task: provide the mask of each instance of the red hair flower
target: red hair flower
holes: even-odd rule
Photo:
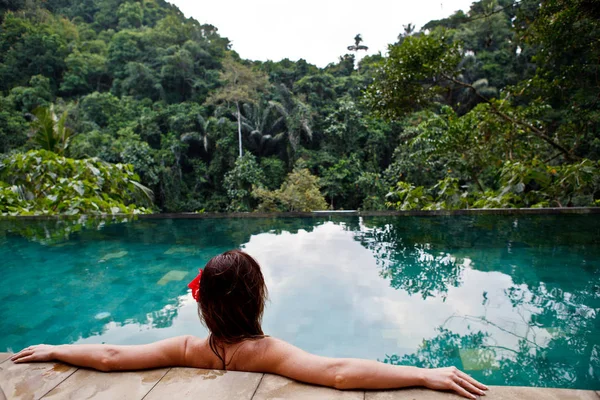
[[[192,295],[194,299],[198,302],[199,300],[199,296],[200,282],[202,274],[202,270],[200,268],[198,276],[192,280],[188,285],[188,286],[192,291]]]

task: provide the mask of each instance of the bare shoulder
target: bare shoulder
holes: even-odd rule
[[[285,341],[272,337],[268,336],[263,338],[255,340],[248,340],[244,342],[243,349],[244,353],[249,353],[255,358],[276,358],[280,354],[295,347]]]
[[[257,372],[272,372],[277,369],[277,366],[288,357],[301,354],[306,354],[304,351],[280,339],[272,337],[266,337],[258,340],[247,340],[237,349],[233,364],[233,369]]]
[[[279,348],[285,346],[292,346],[285,341],[269,336],[265,337],[260,339],[252,340],[248,340],[246,346],[249,351],[262,352]]]
[[[207,343],[207,338],[202,338],[191,335],[188,335],[180,337],[185,341],[186,348],[191,349],[196,349],[203,346]]]
[[[311,354],[293,345],[282,340],[271,337],[267,337],[259,340],[249,341],[241,349],[233,369],[276,374],[300,381],[326,386],[334,386],[335,372],[340,360]]]
[[[185,366],[196,368],[217,369],[223,368],[220,364],[219,360],[210,348],[207,338],[204,338],[189,335],[182,337],[185,349],[184,352]]]

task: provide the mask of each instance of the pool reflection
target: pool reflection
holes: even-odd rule
[[[467,312],[462,306],[438,327],[437,335],[423,340],[417,351],[402,355],[388,353],[382,361],[395,364],[434,367],[454,365],[491,384],[591,388],[600,388],[600,278],[598,224],[591,217],[570,217],[556,218],[502,218],[498,217],[423,219],[407,219],[397,223],[378,224],[374,221],[356,237],[376,255],[382,277],[389,279],[392,287],[413,294],[420,294],[422,298],[439,297],[446,299],[451,288],[462,285],[461,278],[484,270],[490,279],[499,282],[507,276],[512,281],[501,290],[491,291],[488,282],[482,282],[478,291],[482,309],[478,312]],[[512,316],[502,314],[510,310],[515,311]],[[493,277],[494,273],[502,273],[503,277]]]
[[[22,238],[27,229],[5,229],[0,238],[5,284],[0,290],[0,301],[9,306],[0,309],[0,318],[6,322],[0,329],[0,350],[25,346],[36,342],[59,343],[145,343],[181,334],[206,335],[206,330],[198,321],[196,305],[185,286],[210,257],[231,248],[242,247],[261,262],[271,297],[264,318],[265,331],[312,352],[329,356],[370,358],[396,364],[431,366],[456,365],[489,384],[570,387],[600,389],[600,263],[600,233],[596,216],[528,217],[494,217],[249,219],[147,220],[83,230],[43,244]]]

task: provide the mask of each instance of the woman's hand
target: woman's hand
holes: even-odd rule
[[[42,344],[28,347],[15,354],[11,358],[11,360],[16,363],[29,362],[37,362],[50,361],[55,359],[54,351],[56,346]]]
[[[454,367],[447,367],[449,368],[426,369],[424,370],[424,386],[431,389],[440,390],[451,390],[466,398],[475,399],[477,397],[473,394],[483,396],[488,388],[465,373]]]

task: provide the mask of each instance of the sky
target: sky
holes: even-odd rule
[[[364,45],[369,47],[367,54],[385,53],[389,44],[395,42],[399,33],[403,32],[403,26],[412,22],[418,29],[430,20],[443,18],[460,9],[467,11],[474,0],[372,0],[368,1],[340,0],[169,0],[173,4],[177,5],[187,17],[193,17],[203,24],[208,23],[217,27],[220,34],[231,41],[234,49],[242,58],[263,61],[270,60],[277,61],[286,58],[296,61],[301,58],[320,67],[337,61],[341,55],[348,53],[347,46],[352,45],[356,34],[361,33]],[[358,58],[362,58],[365,52],[360,51]]]

